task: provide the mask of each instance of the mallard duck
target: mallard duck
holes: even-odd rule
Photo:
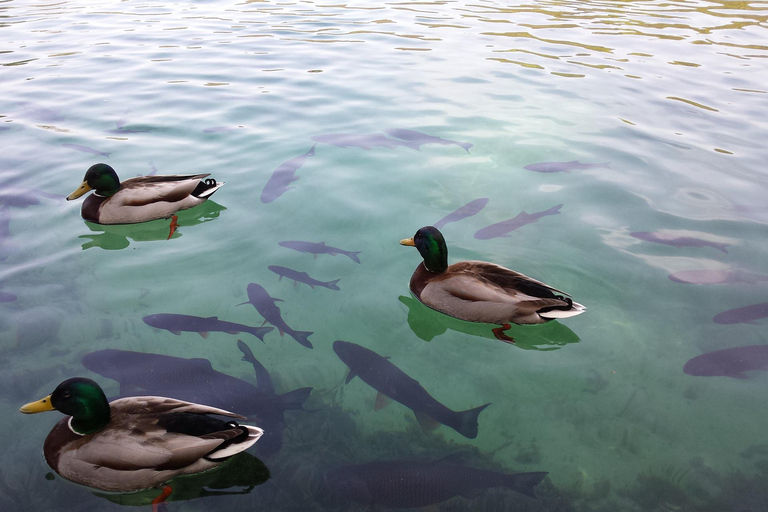
[[[191,208],[204,202],[225,183],[211,179],[204,179],[210,174],[184,175],[146,176],[127,179],[121,183],[113,167],[99,162],[88,169],[80,186],[68,196],[66,200],[73,200],[92,190],[95,192],[85,199],[81,212],[85,220],[101,224],[130,224],[172,217],[178,211]]]
[[[446,242],[440,231],[432,226],[420,228],[412,238],[401,240],[402,245],[415,246],[425,261],[416,268],[410,280],[410,288],[415,297],[428,307],[453,317],[468,321],[502,325],[492,330],[498,339],[509,342],[515,341],[503,332],[511,327],[510,323],[521,324],[539,324],[558,318],[565,318],[581,314],[586,308],[566,297],[566,293],[522,274],[492,263],[480,261],[465,261],[448,265]]]
[[[235,418],[245,417],[221,409],[164,397],[146,396],[123,398],[108,402],[100,386],[92,380],[84,378],[72,378],[61,383],[50,396],[23,406],[20,411],[27,414],[56,410],[68,415],[56,424],[45,440],[43,451],[48,465],[62,477],[76,483],[106,491],[126,492],[157,487],[176,476],[201,472],[215,467],[228,458],[252,446],[263,434],[262,429],[209,416],[213,414]]]

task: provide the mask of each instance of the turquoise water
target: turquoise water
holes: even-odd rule
[[[60,478],[49,481],[41,443],[60,415],[24,416],[17,408],[51,392],[65,377],[95,377],[112,396],[119,387],[82,367],[82,355],[105,347],[207,359],[218,370],[255,383],[234,342],[243,338],[272,375],[279,393],[312,386],[304,411],[287,411],[282,451],[264,461],[273,477],[247,494],[169,503],[168,510],[365,510],[328,493],[322,473],[339,465],[391,459],[460,457],[465,464],[500,471],[549,471],[535,501],[501,489],[443,503],[441,510],[765,510],[768,481],[764,396],[768,377],[758,370],[745,379],[686,376],[682,365],[703,352],[764,342],[761,324],[719,325],[711,318],[722,311],[766,301],[766,283],[681,284],[667,275],[688,270],[739,270],[768,275],[765,140],[768,124],[767,5],[759,2],[443,2],[113,2],[1,3],[0,185],[4,204],[0,221],[0,288],[17,299],[1,304],[0,501],[14,510],[109,510],[122,508]],[[397,242],[477,198],[490,199],[479,214],[444,227],[451,262],[476,258],[504,265],[563,289],[589,309],[585,314],[548,325],[516,328],[517,347],[493,339],[489,326],[451,321],[412,301],[407,284],[420,256]],[[179,215],[179,229],[170,240],[167,220],[132,226],[99,226],[80,219],[80,201],[64,202],[89,166],[103,160],[122,176],[208,172],[226,184],[207,204]],[[339,338],[383,354],[447,406],[458,411],[492,403],[479,417],[480,433],[473,441],[445,427],[423,433],[410,410],[396,403],[374,412],[375,391],[358,379],[344,385],[347,369],[330,347]],[[264,319],[250,306],[242,306],[248,283],[258,283],[280,302],[283,317],[293,329],[313,331],[311,351],[272,331],[263,344],[248,334],[175,335],[146,326],[144,315],[177,312],[260,326]],[[379,133],[402,128],[473,145],[468,151],[457,145],[342,147],[320,142],[298,170],[292,188],[268,204],[259,199],[270,176],[282,163],[306,153],[322,135]],[[496,239],[478,240],[473,234],[484,226],[560,204],[561,211]],[[675,247],[639,240],[631,232],[664,232],[729,244],[727,254],[710,247]],[[360,253],[360,265],[345,256],[309,255],[278,246],[284,240],[313,241]],[[278,280],[269,265],[289,266],[324,282],[339,279],[339,291]],[[561,174],[525,170],[531,163],[575,161],[604,165]]]

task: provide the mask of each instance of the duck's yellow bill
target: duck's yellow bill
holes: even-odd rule
[[[76,199],[80,197],[91,190],[92,190],[92,187],[88,185],[87,181],[83,181],[83,183],[73,192],[65,199],[70,200]]]
[[[404,239],[400,241],[400,244],[406,246],[410,246],[415,247],[415,243],[413,238],[407,238],[409,239]]]
[[[33,402],[27,404],[20,408],[20,412],[27,414],[31,414],[55,410],[51,403],[51,395],[48,396],[40,400]]]

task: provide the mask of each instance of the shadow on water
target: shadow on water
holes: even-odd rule
[[[95,247],[99,247],[106,250],[118,250],[128,248],[132,239],[137,242],[152,241],[161,241],[169,239],[170,227],[170,220],[164,219],[136,224],[126,224],[104,225],[84,221],[90,230],[96,233],[78,236],[90,240],[82,245],[83,250]],[[182,228],[208,222],[218,218],[221,212],[226,208],[210,200],[194,208],[178,212],[177,228],[171,237],[175,239],[182,236]]]
[[[444,334],[449,329],[474,336],[485,338],[498,342],[492,331],[495,325],[464,321],[450,317],[426,306],[412,296],[400,296],[399,300],[408,307],[408,315],[407,322],[413,332],[421,339],[428,342],[437,336]],[[572,330],[556,321],[552,321],[545,324],[526,326],[512,324],[511,328],[505,332],[515,340],[515,346],[522,349],[529,350],[549,351],[558,349],[568,344],[580,342],[579,338]]]
[[[256,487],[266,482],[270,477],[269,469],[262,461],[255,457],[246,453],[240,453],[213,470],[201,473],[176,477],[167,484],[173,489],[166,502],[191,500],[204,497],[248,494]],[[160,489],[149,489],[132,493],[112,494],[93,491],[94,495],[123,506],[148,506],[160,493]]]

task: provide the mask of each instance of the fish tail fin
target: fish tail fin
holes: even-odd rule
[[[286,410],[301,410],[304,403],[308,398],[313,388],[311,387],[306,387],[304,388],[300,388],[284,394],[279,397],[280,402]]]
[[[334,290],[340,290],[340,289],[337,285],[341,278],[335,280],[327,282],[326,284],[327,288]]]
[[[359,251],[355,252],[345,252],[344,254],[357,263],[360,264],[361,262],[358,256],[356,256],[362,252],[363,251]]]
[[[476,438],[478,434],[478,419],[479,415],[484,409],[490,405],[490,403],[468,410],[460,412],[460,423],[459,428],[456,429],[459,433],[470,439]]]
[[[559,214],[560,212],[559,210],[562,208],[563,204],[559,204],[543,212],[544,214],[549,215]]]
[[[292,337],[298,342],[302,345],[308,348],[312,349],[313,347],[312,343],[308,339],[309,336],[313,334],[313,332],[305,331],[296,331],[292,333]]]
[[[474,144],[466,142],[462,142],[458,144],[461,147],[468,153],[470,153],[469,149],[474,146],[472,145]]]
[[[718,243],[713,245],[716,249],[724,253],[728,253],[727,248],[727,247],[729,244],[722,243]]]
[[[254,335],[262,341],[264,341],[264,335],[270,332],[275,328],[271,327],[265,327],[250,327],[247,332]]]
[[[536,486],[547,476],[548,472],[528,472],[526,473],[521,473],[506,475],[505,482],[505,486],[527,496],[535,497],[534,488]]]

